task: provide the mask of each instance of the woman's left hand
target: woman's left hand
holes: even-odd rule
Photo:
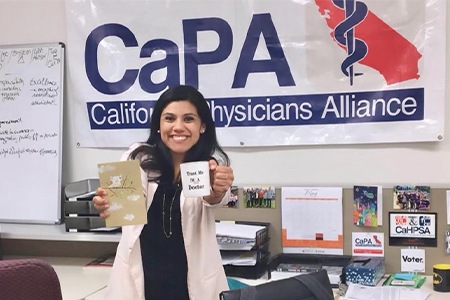
[[[231,186],[234,180],[233,170],[231,167],[218,165],[215,160],[211,159],[209,162],[210,169],[211,191],[211,197],[217,199],[222,199],[225,194]]]

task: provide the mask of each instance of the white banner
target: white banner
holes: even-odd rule
[[[168,86],[185,83],[197,87],[208,99],[221,146],[249,146],[370,143],[443,140],[444,127],[445,44],[446,0],[272,0],[237,1],[221,0],[208,1],[192,0],[188,1],[136,0],[132,1],[68,0],[66,4],[68,39],[68,88],[71,100],[76,101],[77,141],[80,147],[123,147],[148,138],[149,117],[155,101]]]

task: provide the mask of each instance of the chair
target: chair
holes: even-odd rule
[[[44,261],[39,259],[20,259],[18,260],[6,260],[0,261],[0,299],[5,300],[62,300],[60,284],[56,273],[51,265]]]
[[[326,270],[320,270],[320,271],[308,274],[298,275],[293,277],[269,282],[255,286],[246,286],[239,289],[225,291],[220,293],[220,300],[295,300],[333,300],[333,293],[327,272]]]

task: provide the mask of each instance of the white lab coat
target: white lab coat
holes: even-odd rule
[[[216,240],[215,223],[213,207],[225,205],[228,201],[230,196],[229,190],[220,203],[212,206],[200,197],[185,198],[182,192],[180,196],[181,220],[187,262],[187,283],[190,300],[218,300],[220,291],[228,290],[228,286]],[[118,246],[116,255],[109,282],[105,300],[145,300],[144,283],[144,278],[139,237],[144,225],[134,225],[122,227],[122,236]],[[157,188],[157,183],[148,182],[146,173],[141,169],[141,178],[147,202],[147,211],[152,203],[154,194]],[[122,160],[126,160],[130,152],[137,147],[136,143],[123,155]]]

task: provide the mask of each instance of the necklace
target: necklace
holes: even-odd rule
[[[166,238],[170,238],[172,235],[172,210],[174,202],[175,199],[178,191],[178,188],[176,188],[170,205],[169,214],[169,233],[166,232],[165,225],[165,208],[166,192],[164,191],[162,207],[162,223],[163,231],[166,237]]]

